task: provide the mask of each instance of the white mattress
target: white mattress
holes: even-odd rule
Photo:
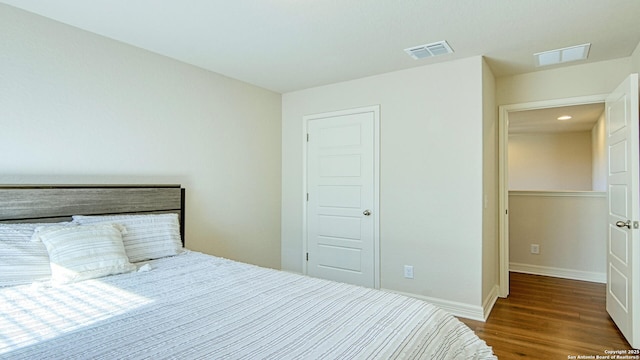
[[[151,271],[117,275],[54,288],[43,286],[19,286],[0,289],[0,358],[23,359],[159,359],[169,358],[194,359],[494,359],[491,349],[467,327],[449,314],[423,301],[391,293],[332,282],[249,265],[194,252],[187,252],[178,256],[152,261]]]

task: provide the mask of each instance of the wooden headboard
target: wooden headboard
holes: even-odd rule
[[[179,214],[181,235],[183,246],[185,241],[184,233],[185,225],[185,189],[178,185],[0,185],[0,223],[50,222],[69,221],[73,215],[104,215],[127,214],[174,213]]]

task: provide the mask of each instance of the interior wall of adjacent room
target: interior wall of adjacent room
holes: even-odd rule
[[[509,197],[510,232],[509,259],[511,271],[528,272],[543,275],[563,277],[590,281],[605,282],[606,276],[607,210],[606,193],[599,192],[511,191]],[[530,247],[535,244],[538,248],[538,253],[534,253]]]
[[[604,110],[596,124],[591,131],[592,141],[592,158],[593,162],[592,173],[592,191],[607,191],[607,175],[608,164],[606,144],[605,117]]]
[[[508,150],[509,154],[508,160],[509,190],[551,190],[592,191],[592,131],[580,131],[578,132],[526,133],[509,134]]]

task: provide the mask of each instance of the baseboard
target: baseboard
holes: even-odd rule
[[[483,307],[436,298],[429,297],[415,294],[402,292],[388,289],[381,289],[379,290],[395,293],[406,296],[420,299],[430,303],[450,313],[455,316],[478,321],[486,321]]]
[[[498,298],[499,289],[499,285],[496,284],[485,299],[483,303],[483,317],[485,322],[488,318],[490,314],[492,309],[496,302]]]
[[[509,271],[514,272],[531,274],[562,278],[601,283],[606,283],[606,273],[592,272],[561,268],[550,267],[517,263],[509,263]]]

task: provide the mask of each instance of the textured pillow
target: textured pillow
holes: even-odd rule
[[[38,228],[39,237],[46,247],[50,261],[52,284],[65,284],[93,278],[132,271],[136,269],[135,265],[131,264],[125,252],[122,240],[121,226],[112,225],[94,225],[62,226],[42,228]]]
[[[79,215],[73,216],[73,221],[82,224],[102,224],[115,223],[123,225],[126,229],[126,234],[123,235],[123,241],[127,255],[132,263],[146,260],[155,259],[178,254],[182,252],[182,244],[180,234],[180,226],[177,214],[170,214],[128,215],[96,216],[85,216]]]
[[[41,227],[62,225],[64,223],[46,224],[42,223],[36,224],[22,223],[20,224],[0,224],[0,287],[26,284],[30,284],[37,281],[49,280],[51,274],[49,262],[49,258],[45,245],[39,242],[32,242],[31,239],[35,229]]]

